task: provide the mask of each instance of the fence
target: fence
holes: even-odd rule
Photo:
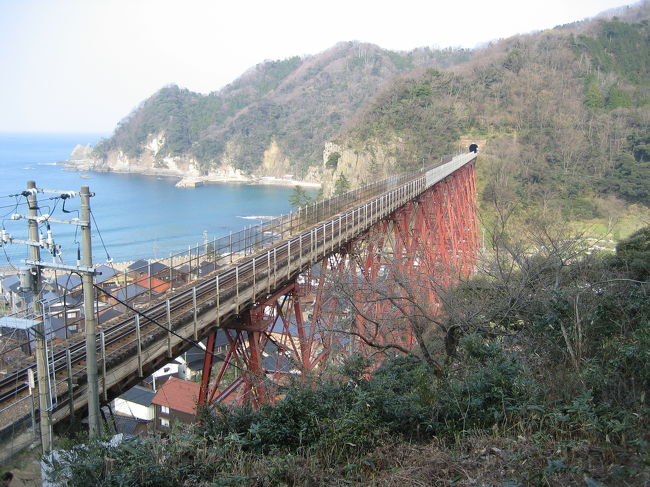
[[[269,262],[266,271],[270,284],[271,272],[277,272],[277,261],[271,267],[271,255],[285,247],[287,268],[291,268],[293,247],[293,261],[302,262],[303,243],[314,248],[322,241],[322,253],[326,252],[325,239],[330,233],[333,240],[337,229],[340,242],[343,221],[347,230],[349,221],[356,230],[368,224],[368,208],[373,219],[385,214],[465,164],[472,159],[465,156],[444,167],[428,168],[417,173],[389,178],[321,202],[315,203],[274,219],[195,246],[156,261],[142,261],[120,271],[104,266],[100,266],[108,275],[96,275],[96,283],[134,308],[147,308],[148,313],[166,314],[171,328],[170,309],[182,301],[196,304],[197,294],[219,292],[219,278],[230,276],[233,281],[250,266],[255,277],[256,262]],[[85,344],[75,334],[82,330],[83,317],[73,305],[59,302],[47,302],[50,312],[46,322],[52,395],[53,399],[52,410],[72,409],[75,400],[85,394],[84,371],[73,372],[72,363],[85,353]],[[99,292],[95,304],[99,330],[97,338],[98,356],[105,400],[107,386],[106,370],[110,359],[106,346],[119,339],[127,328],[140,330],[139,318],[123,314],[126,310],[122,304]],[[0,410],[0,440],[6,444],[18,446],[32,441],[37,433],[31,394],[20,397],[14,392],[16,400]],[[32,365],[29,335],[17,340],[18,329],[3,336],[0,354],[6,368],[12,368],[17,378]],[[217,280],[201,278],[251,255],[257,254],[224,272],[215,272]],[[130,347],[137,347],[140,362],[141,337],[137,332],[137,338],[131,340]],[[275,246],[270,253],[260,251],[281,239],[284,243]],[[67,295],[71,303],[77,304],[74,290]],[[29,311],[13,316],[30,318]],[[238,281],[233,288],[239,293],[240,286]],[[172,289],[181,291],[165,297]],[[355,211],[342,212],[356,205]],[[253,296],[256,281],[253,276]],[[358,204],[371,201],[362,207]],[[315,224],[330,219],[328,223]]]

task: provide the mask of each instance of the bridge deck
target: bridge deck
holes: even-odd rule
[[[140,317],[131,312],[116,320],[97,335],[97,347],[100,360],[100,390],[105,401],[113,399],[170,360],[192,347],[177,335],[196,340],[204,338],[211,329],[232,323],[240,312],[264,297],[293,281],[300,273],[365,232],[369,228],[460,168],[474,160],[477,154],[470,153],[458,156],[448,163],[418,173],[413,177],[363,202],[311,225],[308,211],[294,212],[291,218],[291,235],[206,276],[169,293],[157,302],[140,311]],[[51,388],[54,398],[52,421],[57,422],[86,407],[85,343],[80,339],[55,354],[52,366],[56,372],[56,381]],[[25,384],[27,369],[35,367],[33,363],[10,374],[0,381],[0,429],[14,431],[31,427],[31,400]],[[163,329],[160,325],[173,330],[175,334]]]

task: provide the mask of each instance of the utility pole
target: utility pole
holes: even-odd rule
[[[47,357],[45,335],[45,328],[42,303],[40,299],[41,283],[41,268],[37,265],[32,265],[30,270],[33,310],[37,323],[34,328],[35,336],[39,408],[41,442],[43,453],[47,454],[51,450],[52,442],[52,433],[50,411],[49,370],[47,363]],[[27,181],[28,216],[28,238],[32,243],[29,247],[29,254],[32,261],[40,261],[39,233],[37,220],[38,210],[36,185],[34,181]]]
[[[84,301],[87,371],[87,386],[88,412],[89,430],[90,436],[98,436],[101,432],[97,360],[96,353],[96,323],[94,309],[94,303],[93,272],[88,270],[82,273]],[[92,258],[90,212],[90,205],[89,200],[91,195],[88,186],[82,186],[80,192],[80,211],[83,265],[87,269],[92,269]]]
[[[91,436],[100,434],[101,428],[98,387],[98,373],[96,353],[96,324],[94,308],[94,295],[93,278],[95,271],[92,265],[91,232],[91,219],[89,199],[92,195],[87,185],[81,188],[80,218],[66,219],[55,218],[50,214],[38,215],[37,192],[57,194],[64,201],[77,195],[75,192],[36,188],[35,181],[28,181],[27,190],[20,194],[27,198],[28,206],[28,215],[15,214],[11,215],[12,220],[26,219],[28,223],[28,240],[16,239],[3,228],[0,232],[0,246],[7,244],[26,244],[29,248],[29,258],[24,261],[29,267],[23,288],[30,288],[33,294],[34,330],[35,339],[41,436],[41,441],[44,453],[50,452],[52,444],[51,411],[53,403],[49,386],[49,371],[45,338],[44,311],[40,295],[42,287],[42,268],[61,270],[77,273],[82,276],[86,333],[86,355],[88,381],[87,396],[89,415],[89,431]],[[60,246],[55,244],[49,227],[50,222],[74,225],[81,227],[83,256],[83,266],[79,261],[75,266],[56,262],[56,257],[60,255]],[[46,248],[55,259],[51,264],[40,260],[40,248]],[[47,222],[47,239],[43,238],[39,231],[39,223]]]

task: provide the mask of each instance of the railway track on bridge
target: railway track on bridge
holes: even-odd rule
[[[320,232],[314,229],[281,243],[270,250],[261,251],[258,255],[248,257],[234,264],[233,268],[215,272],[199,281],[187,285],[173,293],[175,299],[162,299],[157,303],[141,312],[140,334],[145,335],[160,328],[157,323],[168,322],[168,315],[173,319],[176,315],[187,311],[207,300],[213,299],[217,293],[223,298],[232,298],[241,283],[255,287],[254,281],[268,278],[272,267],[281,274],[286,267],[291,253],[295,256],[306,255],[316,248],[325,246],[329,236],[324,224]],[[54,352],[52,359],[54,375],[66,375],[69,352],[74,376],[85,367],[85,340],[78,340]],[[127,317],[114,324],[103,327],[99,331],[105,335],[104,346],[108,356],[116,345],[135,342],[136,334],[135,313],[130,313]],[[18,370],[0,380],[0,408],[9,401],[21,399],[28,391],[28,370],[36,366],[32,365]],[[354,222],[349,220],[344,227],[337,228],[330,222],[330,234],[335,231],[338,235],[352,228]]]
[[[382,193],[372,195],[363,202],[355,201],[326,220],[313,223],[306,219],[297,232],[253,254],[241,258],[228,267],[220,269],[164,295],[153,305],[114,319],[100,327],[96,340],[100,362],[100,391],[108,401],[138,381],[159,364],[176,356],[191,345],[179,343],[169,330],[180,331],[193,340],[200,339],[211,329],[235,318],[242,310],[295,278],[298,274],[363,233],[374,224],[419,195],[430,186],[442,180],[458,168],[474,160],[475,156],[459,156],[449,163],[402,179],[392,187],[381,188]],[[85,340],[69,342],[54,350],[51,356],[51,364],[55,387],[51,388],[53,399],[53,422],[59,421],[74,411],[85,407]],[[16,423],[29,423],[31,405],[29,400],[28,371],[36,366],[31,363],[12,372],[0,380],[0,438],[3,429]],[[138,358],[136,370],[117,371],[124,363],[132,360],[134,352]],[[11,416],[6,414],[15,403],[25,403],[22,413],[18,407]],[[113,373],[125,375],[109,380],[108,375]]]

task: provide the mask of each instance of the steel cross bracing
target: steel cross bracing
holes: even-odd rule
[[[104,401],[112,399],[191,346],[176,335],[197,340],[212,336],[215,329],[222,329],[228,336],[227,364],[239,364],[238,375],[227,388],[205,382],[201,400],[226,398],[237,390],[238,397],[261,401],[271,394],[265,384],[265,377],[301,373],[312,369],[334,349],[333,339],[315,326],[306,327],[301,302],[303,290],[297,283],[299,276],[321,262],[340,258],[340,250],[360,245],[364,238],[392,228],[391,239],[400,234],[402,244],[394,244],[392,251],[405,256],[400,262],[413,272],[420,263],[419,259],[407,254],[417,246],[436,245],[424,262],[428,268],[441,270],[462,267],[466,273],[471,269],[476,248],[476,222],[474,206],[473,167],[476,153],[458,155],[447,163],[424,172],[418,172],[410,179],[364,202],[308,227],[312,217],[323,213],[295,212],[289,216],[294,231],[292,235],[205,277],[199,278],[165,296],[155,304],[141,309],[141,315],[129,314],[101,330],[97,337],[100,389]],[[58,374],[56,407],[52,415],[54,423],[86,407],[86,382],[83,342],[70,344],[55,354],[51,366]],[[19,417],[12,413],[12,404],[26,401],[27,391],[22,391],[29,365],[0,380],[0,428],[16,422],[29,423],[28,412]],[[415,237],[431,218],[441,218],[445,204],[459,209],[440,226],[441,236],[435,238],[433,228],[423,237]],[[321,322],[328,304],[322,285],[315,292],[324,296],[316,302],[313,314]],[[265,352],[270,343],[284,364],[270,365]],[[380,271],[380,267],[369,264],[363,268],[371,275]],[[406,231],[406,220],[413,217],[420,223]],[[173,330],[175,335],[160,328],[151,320],[155,320]],[[324,274],[308,279],[308,285],[324,278]],[[428,195],[434,185],[445,189]],[[289,332],[289,328],[296,328],[297,338]],[[369,252],[367,259],[378,259]],[[328,202],[314,206],[325,208]]]
[[[316,326],[323,322],[331,333],[326,343],[335,343],[338,351],[372,354],[396,350],[409,351],[422,337],[423,331],[438,313],[440,291],[462,278],[467,278],[473,271],[479,243],[475,198],[474,165],[469,163],[409,202],[323,262],[321,276],[330,275],[320,285],[313,316]]]
[[[212,355],[207,353],[203,371],[200,404],[229,400],[256,406],[263,402],[272,402],[285,376],[296,374],[306,379],[328,356],[390,349],[411,350],[422,329],[417,324],[434,316],[438,306],[438,292],[473,271],[478,245],[478,237],[473,164],[465,164],[445,178],[437,181],[414,198],[406,201],[385,217],[379,219],[365,231],[342,243],[322,260],[311,320],[305,320],[301,297],[307,295],[312,281],[311,271],[302,280],[302,286],[294,280],[285,288],[261,300],[243,313],[243,323],[232,329],[225,327],[213,330],[207,342],[211,353],[219,333],[224,334],[228,341],[227,350],[215,378],[211,383]],[[224,381],[229,370],[231,377]]]

